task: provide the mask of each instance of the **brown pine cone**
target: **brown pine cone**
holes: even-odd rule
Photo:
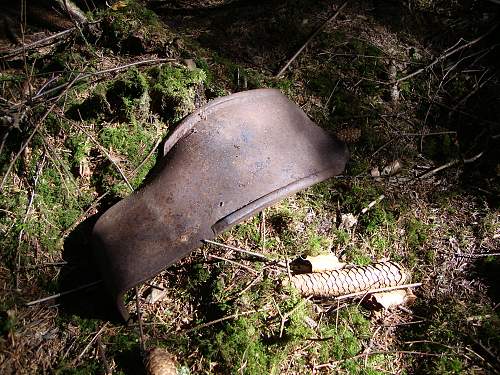
[[[148,375],[177,375],[177,370],[178,364],[175,357],[165,349],[161,348],[155,348],[150,350],[146,361],[146,369]]]
[[[346,128],[339,130],[336,134],[336,135],[338,139],[347,143],[353,143],[358,141],[361,136],[361,129],[359,128]]]

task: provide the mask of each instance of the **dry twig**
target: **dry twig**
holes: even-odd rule
[[[361,295],[365,295],[380,292],[410,288],[413,288],[418,287],[422,285],[422,283],[414,283],[412,284],[407,284],[389,287],[373,289],[371,289],[367,291],[362,291],[348,294],[339,296],[335,298],[338,301],[349,298],[356,297]]]
[[[68,83],[64,90],[56,99],[53,103],[47,110],[44,114],[37,122],[30,134],[26,140],[22,145],[20,149],[11,162],[8,167],[0,184],[0,191],[2,191],[5,184],[15,163],[19,157],[26,148],[32,139],[51,112],[53,111],[58,102],[69,90],[77,81],[80,75],[78,75],[69,83]]]
[[[268,310],[268,307],[257,310],[245,311],[246,312],[237,313],[221,318],[205,323],[202,324],[189,329],[184,332],[186,334],[196,330],[198,330],[224,321],[237,318],[241,316],[249,315],[250,314],[262,312]]]
[[[440,56],[428,65],[412,73],[398,79],[394,83],[398,84],[399,83],[405,81],[414,77],[430,69],[440,62],[455,54],[476,44],[485,38],[493,32],[499,25],[495,25],[489,30],[484,34],[461,46],[456,48],[451,48],[444,54]]]
[[[275,77],[278,78],[283,74],[290,65],[302,52],[307,46],[316,36],[316,35],[320,33],[325,26],[327,24],[335,19],[340,13],[344,8],[347,5],[348,1],[345,1],[337,10],[334,14],[319,26],[309,37],[304,43],[297,51],[287,62],[283,67],[276,75]]]
[[[270,261],[266,256],[261,254],[244,249],[239,248],[214,241],[205,239],[204,238],[203,242],[215,245],[224,248],[246,254],[260,259],[267,262]]]
[[[245,269],[252,273],[252,274],[257,275],[260,273],[252,268],[235,261],[222,257],[220,257],[215,255],[209,254],[210,257],[216,259],[224,261],[232,264]]]
[[[63,292],[57,293],[53,295],[36,300],[26,303],[26,306],[33,306],[33,305],[52,300],[56,299],[63,296],[67,295],[86,289],[88,289],[97,285],[101,283],[102,281],[103,280],[98,280],[93,282],[86,284],[80,286]]]
[[[92,345],[98,338],[102,333],[107,326],[109,322],[105,322],[102,326],[93,337],[87,344],[80,354],[79,354],[75,360],[75,362],[77,362],[82,358]]]

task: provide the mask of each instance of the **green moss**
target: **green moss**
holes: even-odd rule
[[[80,216],[93,199],[92,195],[87,190],[78,190],[74,181],[68,177],[62,175],[63,172],[50,164],[44,167],[39,177],[33,202],[32,209],[39,213],[38,216],[29,216],[27,221],[22,227],[27,235],[36,240],[44,250],[51,251],[61,250],[62,245],[61,233],[72,225]],[[71,164],[67,159],[62,161],[66,166]]]
[[[161,116],[165,120],[171,122],[175,122],[179,120],[190,112],[195,109],[195,98],[197,86],[203,84],[206,79],[206,75],[204,71],[200,69],[175,68],[169,66],[165,66],[161,68],[155,69],[150,72],[155,82],[152,88],[151,96],[153,100],[153,110]]]
[[[128,53],[136,54],[143,53],[147,47],[160,48],[164,49],[168,42],[174,38],[166,25],[162,23],[158,16],[138,1],[129,0],[126,6],[116,11],[110,8],[97,13],[102,19],[101,23],[103,30],[103,37],[101,43],[113,49]]]
[[[149,87],[148,78],[142,73],[134,68],[128,71],[118,79],[113,82],[107,90],[106,95],[107,102],[108,102],[115,113],[119,115],[123,119],[130,119],[134,116],[138,118],[146,118],[148,113],[150,100],[148,92]]]
[[[316,256],[322,254],[328,253],[332,245],[332,240],[327,237],[319,235],[313,232],[309,232],[307,238],[304,248],[304,254],[308,256]]]
[[[255,216],[242,223],[234,227],[234,228],[231,232],[238,238],[242,239],[244,241],[246,240],[254,243],[258,243],[261,241],[260,224],[260,218],[257,216]]]
[[[430,229],[429,225],[426,224],[416,219],[412,219],[406,224],[407,242],[411,248],[416,249],[420,248],[426,241],[428,237],[428,233]]]
[[[340,200],[343,204],[343,209],[345,212],[358,213],[364,208],[371,202],[378,198],[383,192],[376,186],[370,183],[364,183],[355,181],[353,185],[342,186],[340,192]],[[377,204],[384,204],[384,201],[382,201]]]
[[[357,247],[351,246],[346,249],[344,255],[346,262],[358,265],[367,265],[373,263],[373,260],[367,254]]]
[[[367,160],[363,158],[364,159],[355,158],[353,157],[349,162],[347,165],[346,169],[346,173],[350,176],[356,176],[369,173],[370,169],[370,162]]]
[[[67,147],[71,150],[73,158],[72,165],[77,166],[81,162],[88,156],[91,149],[91,145],[90,141],[86,135],[80,133],[68,138],[66,142]]]
[[[269,360],[265,347],[262,343],[255,319],[249,318],[239,318],[233,323],[227,324],[224,330],[217,333],[215,337],[215,350],[209,353],[211,357],[216,357],[219,362],[222,371],[228,373],[235,373],[237,369],[242,368],[246,374],[262,374],[267,372]]]
[[[344,246],[348,244],[351,238],[350,234],[346,231],[341,229],[337,229],[334,233],[335,236],[333,242],[335,245]]]

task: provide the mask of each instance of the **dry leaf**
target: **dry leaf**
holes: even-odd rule
[[[91,173],[90,166],[88,159],[85,157],[79,162],[78,171],[78,175],[83,178],[87,178],[90,177]]]
[[[111,9],[115,11],[119,10],[128,6],[128,2],[123,0],[119,0],[117,1],[111,5]]]
[[[370,173],[372,177],[380,177],[380,172],[378,167],[374,167],[371,171]]]
[[[318,323],[313,319],[308,316],[305,316],[304,319],[304,321],[310,328],[315,329],[318,327]]]
[[[389,176],[393,175],[397,173],[401,170],[402,166],[402,164],[397,160],[396,160],[384,167],[381,173],[382,176]]]
[[[152,304],[153,304],[162,300],[167,296],[167,291],[163,289],[153,288],[151,288],[148,294],[145,299],[147,303]]]
[[[196,69],[196,64],[194,60],[192,59],[184,59],[183,61],[186,66],[189,70],[193,70]]]
[[[410,290],[400,289],[398,290],[389,291],[387,292],[373,293],[370,298],[370,302],[372,302],[377,305],[379,305],[385,309],[401,305],[408,303],[412,303],[415,299],[415,295]]]
[[[340,224],[341,229],[344,229],[348,230],[350,229],[357,224],[357,218],[351,213],[347,213],[349,214],[342,214],[341,219],[341,226]]]
[[[332,254],[328,254],[326,255],[322,255],[306,257],[305,261],[309,263],[310,265],[311,272],[319,272],[342,269],[346,264],[339,262],[338,257]]]

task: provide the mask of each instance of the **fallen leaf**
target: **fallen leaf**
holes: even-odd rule
[[[402,166],[400,162],[397,160],[396,160],[384,167],[381,173],[382,176],[389,176],[393,175],[397,173],[401,170]]]
[[[415,295],[410,290],[400,289],[387,292],[373,293],[370,298],[370,302],[380,306],[385,309],[409,303],[411,303],[416,299]]]
[[[111,5],[111,9],[115,11],[119,10],[128,6],[128,2],[123,0],[119,0],[117,1]]]
[[[341,219],[341,223],[340,227],[347,230],[351,229],[351,228],[357,224],[357,218],[351,213],[347,213],[349,214],[342,214]]]
[[[342,269],[346,264],[339,261],[338,257],[332,254],[325,254],[327,255],[322,255],[306,257],[305,260],[311,264],[311,272],[319,272]]]
[[[192,59],[184,59],[183,61],[186,66],[189,70],[193,70],[196,69],[196,64],[194,60]]]
[[[167,296],[167,291],[164,289],[160,289],[152,287],[149,292],[145,299],[147,303],[152,304],[153,304],[162,300]]]
[[[380,172],[378,167],[374,167],[371,171],[370,173],[372,177],[380,177]]]

